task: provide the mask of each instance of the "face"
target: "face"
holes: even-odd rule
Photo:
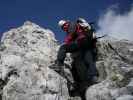
[[[69,25],[69,23],[65,23],[62,28],[65,32],[67,32]]]

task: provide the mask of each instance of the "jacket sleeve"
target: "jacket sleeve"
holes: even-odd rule
[[[68,34],[65,39],[64,42],[65,44],[70,45],[74,40],[72,36],[73,35]]]

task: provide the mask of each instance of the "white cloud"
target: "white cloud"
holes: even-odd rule
[[[99,31],[98,29],[97,33],[102,34],[108,34],[113,37],[120,39],[127,39],[133,41],[133,6],[132,9],[128,12],[124,14],[119,14],[114,10],[116,9],[111,9],[107,10],[107,12],[99,18],[98,24],[99,28]]]

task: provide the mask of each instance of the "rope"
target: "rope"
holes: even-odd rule
[[[106,33],[105,35],[98,37],[95,38],[98,39],[108,36]]]
[[[121,60],[129,64],[133,64],[133,61],[132,61],[129,59],[121,55],[109,42],[108,45],[109,46],[121,59]]]

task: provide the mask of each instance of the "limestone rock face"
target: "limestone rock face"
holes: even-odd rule
[[[131,41],[121,40],[120,41],[114,40],[116,41],[110,40],[103,40],[98,43],[99,53],[99,58],[97,62],[97,67],[99,70],[101,83],[93,85],[94,86],[89,87],[86,93],[86,96],[87,100],[131,100],[125,98],[132,98],[132,96],[133,90],[132,92],[133,83],[132,85],[133,79],[132,81],[133,75],[133,54],[132,48],[133,50],[133,44]]]
[[[57,42],[55,39],[53,32],[47,29],[44,29],[35,24],[28,21],[29,22],[25,22],[23,26],[19,27],[20,28],[13,29],[5,33],[4,34],[1,41],[0,54],[0,70],[1,88],[3,88],[1,95],[2,95],[2,100],[68,100],[69,94],[68,96],[68,91],[66,83],[67,83],[66,80],[54,71],[49,68],[48,66],[52,65],[51,64],[56,58],[57,51],[58,47]]]

